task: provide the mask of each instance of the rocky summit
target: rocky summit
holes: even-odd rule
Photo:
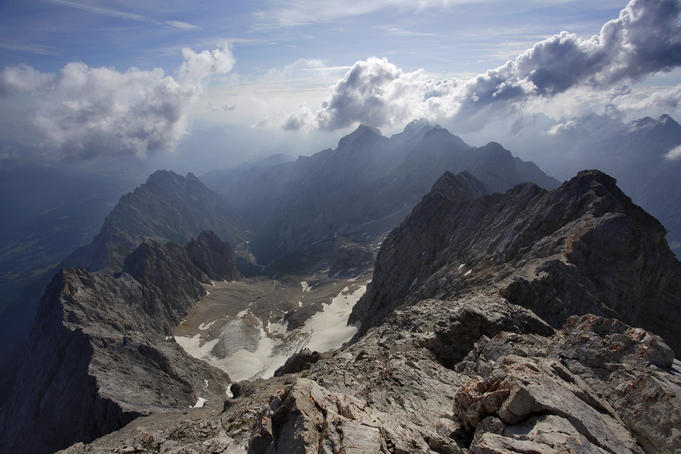
[[[668,249],[661,224],[629,201],[608,175],[586,170],[551,192],[526,183],[501,194],[492,194],[470,174],[445,174],[380,248],[371,285],[353,312],[352,321],[361,325],[353,341],[324,355],[306,350],[291,358],[272,378],[234,383],[222,406],[154,412],[88,444],[78,442],[64,451],[69,454],[115,452],[277,453],[681,453],[681,364],[678,360],[679,292],[681,265]]]

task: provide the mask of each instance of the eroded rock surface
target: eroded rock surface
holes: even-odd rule
[[[533,184],[518,185],[506,193],[479,197],[469,177],[457,179],[458,186],[472,187],[457,198],[448,197],[440,190],[429,193],[403,223],[387,237],[377,257],[373,281],[364,297],[353,310],[350,322],[361,322],[363,331],[378,323],[398,305],[414,303],[424,298],[452,299],[481,287],[494,288],[510,302],[529,308],[554,327],[560,327],[570,315],[591,313],[614,318],[648,329],[664,338],[677,354],[681,354],[681,264],[669,250],[662,225],[636,205],[617,187],[614,179],[598,171],[584,171],[554,190],[546,191]]]
[[[172,244],[162,246],[151,240],[146,240],[125,259],[123,272],[115,275],[89,272],[81,268],[63,270],[56,275],[44,294],[25,354],[25,360],[11,398],[0,416],[3,432],[1,452],[50,452],[78,441],[88,441],[119,428],[140,415],[196,405],[200,398],[215,402],[222,402],[229,379],[225,373],[187,355],[171,337],[172,331],[186,313],[205,292],[201,283],[210,280],[193,260],[186,248]],[[218,270],[211,269],[211,273],[230,280],[235,272],[233,257],[228,254]],[[221,241],[210,232],[201,236],[212,244]],[[223,243],[221,249],[228,250],[230,246]],[[215,255],[214,249],[205,253]]]

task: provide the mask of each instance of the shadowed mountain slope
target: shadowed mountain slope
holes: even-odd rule
[[[548,191],[531,184],[521,184],[505,193],[477,197],[479,184],[468,175],[444,175],[404,222],[384,240],[376,262],[373,280],[365,295],[355,307],[350,320],[361,322],[363,331],[378,323],[398,306],[426,298],[450,299],[482,285],[494,289],[511,303],[526,307],[554,326],[561,326],[570,315],[591,313],[615,318],[661,335],[681,355],[681,337],[677,329],[681,320],[681,264],[669,250],[662,225],[636,205],[617,187],[614,179],[598,171],[583,171],[556,189]],[[453,198],[444,188],[455,188]]]
[[[105,220],[100,232],[90,244],[79,249],[69,256],[64,262],[66,266],[77,265],[92,271],[100,270],[109,266],[115,269],[120,269],[126,256],[147,237],[162,242],[170,241],[183,244],[203,230],[211,230],[220,238],[235,245],[245,239],[245,229],[223,198],[206,187],[191,173],[184,177],[169,171],[160,170],[153,173],[143,185],[123,196]]]
[[[414,121],[401,133],[386,139],[376,128],[361,126],[340,140],[336,149],[327,149],[308,157],[302,156],[292,162],[208,173],[201,178],[208,186],[225,196],[242,218],[252,226],[254,233],[251,247],[260,263],[271,265],[301,251],[317,248],[321,251],[316,257],[328,255],[326,250],[334,247],[334,238],[344,236],[356,241],[365,241],[387,232],[403,219],[444,171],[459,172],[467,170],[494,192],[504,191],[516,184],[528,181],[549,188],[557,186],[558,181],[546,175],[533,163],[521,161],[498,144],[492,143],[482,147],[471,147],[445,129],[422,121]]]

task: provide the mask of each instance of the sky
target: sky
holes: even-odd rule
[[[399,131],[410,121],[421,117],[443,125],[470,142],[505,141],[517,147],[517,154],[537,158],[516,138],[565,133],[581,122],[622,123],[645,116],[666,113],[681,121],[681,0],[583,1],[579,0],[481,1],[457,0],[244,1],[0,0],[0,156],[31,155],[34,159],[84,161],[104,157],[133,156],[141,162],[164,163],[204,171],[271,153],[308,154],[332,146],[361,122],[378,127],[387,134]]]

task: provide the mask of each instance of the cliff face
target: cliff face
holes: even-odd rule
[[[555,327],[560,327],[570,315],[591,313],[615,318],[661,335],[681,355],[681,336],[677,329],[681,316],[681,265],[670,251],[664,237],[665,231],[659,222],[635,205],[617,187],[614,179],[597,171],[584,171],[554,190],[547,191],[531,184],[520,185],[505,193],[474,198],[465,193],[459,198],[448,197],[443,190],[435,190],[426,196],[403,223],[388,236],[377,258],[373,280],[366,294],[354,309],[350,321],[362,323],[362,332],[381,321],[384,316],[402,304],[411,304],[423,298],[451,299],[481,287],[492,289],[512,303],[527,307]],[[465,187],[470,177],[455,179]],[[447,183],[441,180],[434,189]]]
[[[119,274],[91,273],[81,268],[63,270],[55,276],[45,292],[26,348],[24,363],[9,401],[0,417],[5,432],[0,452],[49,453],[78,441],[88,441],[121,427],[139,415],[193,406],[199,397],[221,402],[229,382],[227,375],[186,354],[170,336],[174,327],[205,292],[200,282],[209,282],[208,275],[230,281],[236,274],[231,248],[211,233],[203,233],[200,240],[186,247],[170,244],[162,246],[152,240],[146,240],[126,258],[123,271]],[[209,256],[217,266],[213,269],[208,262],[191,258],[192,253],[200,258]],[[219,245],[215,250],[203,250],[206,244]],[[220,251],[227,252],[220,262],[217,255]]]

